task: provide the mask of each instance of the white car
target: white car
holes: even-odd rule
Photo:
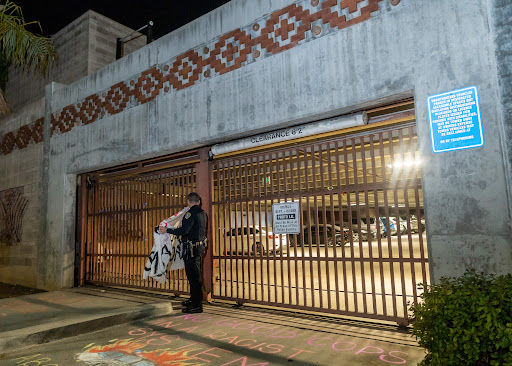
[[[221,239],[220,245],[222,254],[248,254],[252,253],[259,254],[266,254],[269,249],[272,252],[286,251],[287,245],[287,236],[272,233],[272,228],[266,228],[255,226],[251,226],[231,230],[227,232],[225,242]]]

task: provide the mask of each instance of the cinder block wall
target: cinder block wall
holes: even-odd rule
[[[40,231],[42,177],[43,143],[29,145],[23,150],[16,149],[7,155],[0,156],[0,192],[11,188],[22,187],[23,196],[27,198],[28,202],[23,218],[21,230],[21,243],[13,245],[0,244],[0,281],[32,287],[37,287],[37,257],[38,249],[37,244],[39,229]],[[0,136],[36,120],[41,117],[44,110],[44,98],[27,105],[20,111],[12,115],[0,124]]]

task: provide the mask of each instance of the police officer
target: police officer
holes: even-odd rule
[[[187,197],[187,202],[190,209],[185,215],[182,221],[182,226],[177,229],[167,228],[159,226],[159,230],[161,234],[167,232],[172,235],[181,236],[184,250],[184,256],[185,270],[190,286],[190,290],[191,298],[181,303],[186,307],[182,311],[185,313],[203,313],[202,303],[203,299],[201,264],[202,264],[202,257],[205,253],[207,216],[205,212],[201,209],[201,197],[196,193],[190,193]]]

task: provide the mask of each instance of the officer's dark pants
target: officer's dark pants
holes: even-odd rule
[[[194,256],[184,258],[185,270],[190,286],[190,292],[191,296],[190,299],[192,302],[192,306],[201,306],[203,301],[202,278],[202,258],[205,251],[205,246],[198,246],[193,249]]]

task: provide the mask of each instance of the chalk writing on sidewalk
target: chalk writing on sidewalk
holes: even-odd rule
[[[35,355],[19,357],[14,360],[16,365],[23,366],[58,366],[58,364],[52,361],[51,358],[43,356],[44,355],[39,354],[35,354]]]

